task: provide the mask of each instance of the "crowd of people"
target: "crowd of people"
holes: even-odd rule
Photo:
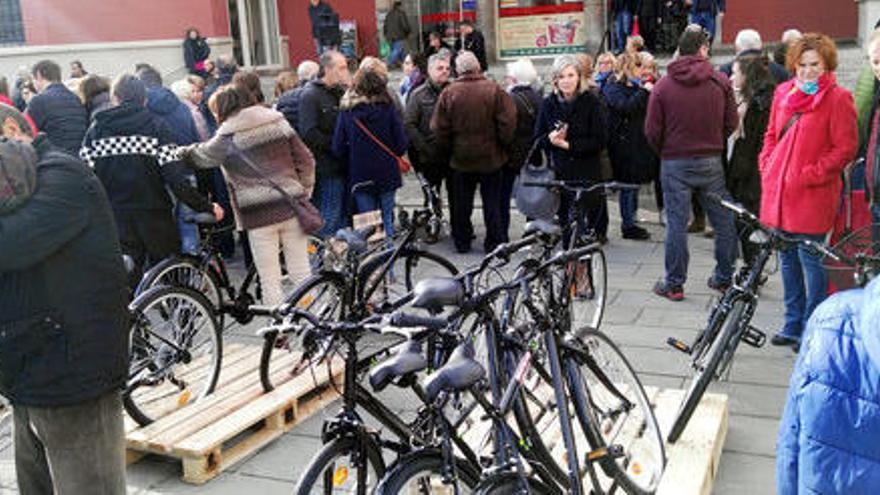
[[[481,196],[486,252],[509,240],[516,180],[525,165],[548,168],[557,179],[651,184],[665,228],[665,277],[654,286],[655,294],[674,301],[683,300],[689,262],[687,235],[707,215],[714,233],[716,267],[707,285],[723,292],[732,282],[737,255],[748,263],[757,254],[730,213],[708,198],[713,195],[732,198],[760,214],[762,221],[795,237],[823,241],[834,225],[844,168],[861,152],[874,221],[879,221],[880,156],[877,151],[880,80],[880,30],[869,41],[868,103],[861,102],[858,116],[852,95],[836,83],[837,52],[834,42],[825,35],[787,32],[782,51],[769,58],[756,31],[744,29],[736,38],[736,57],[717,71],[708,58],[714,32],[696,23],[684,28],[664,77],[649,50],[656,40],[618,33],[619,52],[557,56],[546,80],[527,57],[508,63],[502,83],[489,78],[483,38],[470,22],[462,25],[463,43],[449,48],[437,33],[430,36],[426,53],[405,54],[394,44],[389,64],[403,64],[402,84],[391,86],[388,64],[374,57],[363,58],[354,72],[319,24],[333,12],[320,0],[311,1],[317,56],[278,76],[273,95],[266,97],[257,73],[239,70],[232,56],[210,57],[210,48],[195,28],[187,31],[183,54],[189,74],[167,85],[157,67],[142,63],[110,80],[73,63],[66,82],[59,65],[44,59],[17,76],[11,88],[0,78],[0,294],[0,319],[11,322],[0,339],[44,340],[58,345],[31,357],[26,372],[12,366],[23,359],[0,345],[0,391],[15,403],[16,457],[20,485],[106,486],[106,493],[118,493],[125,467],[105,462],[69,463],[55,450],[95,441],[121,455],[122,433],[117,391],[124,379],[124,343],[109,337],[123,334],[126,277],[121,261],[123,252],[135,261],[128,285],[147,267],[172,254],[200,249],[195,214],[211,215],[218,222],[234,222],[245,258],[257,267],[266,305],[282,302],[280,249],[294,285],[308,274],[307,235],[329,236],[351,223],[352,214],[380,210],[386,235],[393,235],[396,198],[408,162],[439,191],[445,188],[455,250],[467,254],[476,238],[471,220],[477,188]],[[797,348],[811,313],[826,296],[828,280],[817,253],[795,247],[780,253],[785,309],[784,323],[771,342]],[[580,222],[608,242],[608,198],[590,193],[576,206],[574,194],[562,192],[556,217],[565,227]],[[621,238],[640,241],[651,238],[639,219],[639,191],[620,191]],[[317,232],[305,232],[296,201],[311,200],[324,224]],[[76,369],[53,366],[70,341],[81,354]],[[723,2],[694,1],[691,15],[723,13]],[[234,256],[236,239],[220,237],[216,247],[226,256]],[[402,20],[385,34],[395,42],[408,32]],[[101,437],[93,439],[89,422],[100,422]]]

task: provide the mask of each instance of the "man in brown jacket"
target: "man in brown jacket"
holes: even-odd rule
[[[457,251],[461,253],[469,252],[473,234],[473,227],[470,219],[473,208],[475,190],[479,184],[483,208],[484,223],[486,227],[485,250],[489,252],[505,239],[499,209],[510,205],[501,205],[502,167],[507,159],[506,149],[512,142],[516,126],[516,107],[508,94],[496,83],[482,76],[479,62],[473,53],[464,50],[456,57],[456,69],[460,77],[441,93],[431,121],[431,128],[435,133],[438,151],[449,158],[452,171],[453,208],[451,213],[452,233]]]

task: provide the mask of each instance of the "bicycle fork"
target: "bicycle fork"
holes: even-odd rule
[[[551,328],[544,331],[544,341],[550,366],[555,396],[558,406],[559,421],[566,452],[570,485],[570,493],[574,495],[583,495],[583,490],[580,475],[579,463],[572,428],[568,405],[569,401],[566,393],[559,357],[559,353],[555,335]]]

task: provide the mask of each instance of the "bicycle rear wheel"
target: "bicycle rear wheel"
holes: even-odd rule
[[[567,298],[570,304],[572,325],[575,329],[584,326],[599,330],[603,317],[607,296],[607,266],[604,253],[601,249],[597,249],[585,257],[584,261],[576,261],[569,264],[565,271],[565,280],[569,282]],[[569,270],[573,270],[574,274],[568,274]]]
[[[188,404],[202,399],[212,392],[218,379],[222,356],[222,342],[219,328],[211,305],[203,295],[191,289],[179,287],[158,286],[146,291],[131,304],[130,351],[129,375],[122,402],[130,416],[141,425],[146,425]]]
[[[204,295],[212,305],[216,313],[222,308],[223,300],[223,294],[220,288],[221,284],[217,275],[212,269],[203,267],[200,260],[194,257],[183,255],[176,255],[164,259],[147,271],[137,288],[136,297],[153,287],[161,285],[190,288]]]
[[[322,495],[358,493],[360,480],[364,481],[365,493],[372,493],[385,471],[385,466],[379,447],[371,442],[363,447],[366,459],[365,466],[358,466],[355,461],[360,447],[355,437],[342,437],[325,444],[313,459],[300,477],[294,492],[297,495],[324,494]]]
[[[443,482],[445,475],[445,466],[442,453],[438,450],[432,449],[426,449],[411,453],[401,458],[388,470],[375,491],[376,495],[391,495],[417,493],[423,495],[453,493],[452,486]],[[463,459],[456,458],[455,463],[459,493],[465,495],[473,493],[479,482],[479,473]]]
[[[295,307],[309,312],[320,320],[341,321],[347,312],[346,301],[346,284],[341,275],[334,272],[324,272],[312,276],[303,281],[285,301]],[[265,333],[260,365],[260,377],[263,388],[267,393],[294,376],[294,369],[298,362],[298,355],[294,352],[297,348],[294,335],[273,333]]]
[[[568,348],[564,351],[569,387],[579,422],[593,451],[617,445],[623,449],[622,456],[616,458],[606,457],[599,461],[605,474],[614,479],[630,494],[650,494],[657,490],[665,465],[665,455],[663,439],[650,402],[635,372],[626,358],[612,341],[602,332],[588,328],[578,332],[580,349]]]
[[[667,438],[670,443],[674,443],[679,439],[710,383],[714,379],[728,349],[735,344],[732,340],[738,332],[742,315],[746,307],[745,300],[739,299],[734,302],[730,311],[722,315],[714,323],[722,328],[721,333],[714,333],[717,337],[710,343],[702,343],[706,351],[697,356],[693,363],[695,371]]]
[[[434,253],[412,248],[404,248],[388,269],[384,269],[393,253],[393,249],[386,250],[367,260],[362,265],[360,278],[362,282],[358,290],[358,298],[367,297],[366,291],[376,285],[370,297],[370,302],[377,307],[383,304],[399,301],[412,290],[417,282],[432,277],[452,277],[458,274],[458,269],[449,261],[443,257]]]

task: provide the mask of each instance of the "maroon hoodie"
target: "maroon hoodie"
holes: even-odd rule
[[[709,61],[698,55],[680,57],[668,66],[668,73],[654,87],[649,102],[645,126],[645,133],[651,146],[665,159],[719,156],[722,152],[726,139],[734,130],[738,122],[736,106],[732,87],[726,76],[715,70]]]

